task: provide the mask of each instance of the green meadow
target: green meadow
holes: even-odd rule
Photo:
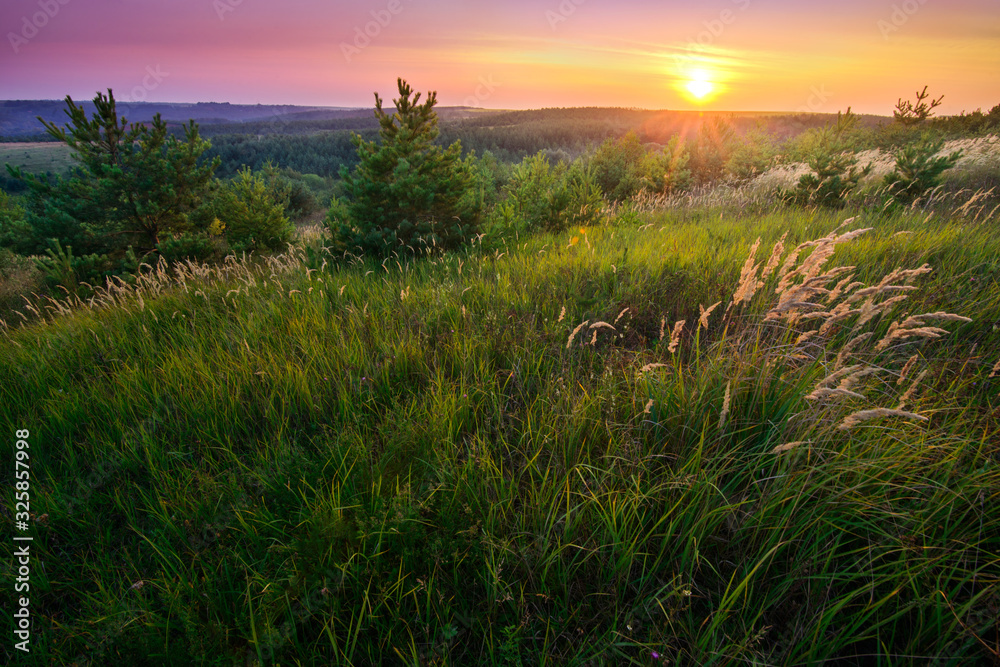
[[[50,142],[0,142],[0,165],[8,163],[15,167],[21,168],[28,172],[41,173],[51,172],[55,174],[66,174],[75,163],[72,158],[72,152],[66,144]]]
[[[691,199],[555,234],[483,236],[460,252],[338,262],[315,237],[272,257],[142,267],[133,284],[114,279],[88,297],[35,297],[0,324],[0,421],[6,425],[4,487],[13,489],[15,452],[30,466],[32,644],[21,665],[812,665],[991,664],[1000,659],[1000,243],[993,216],[972,215],[968,207],[902,208],[709,205]],[[13,590],[14,560],[2,559],[3,588]],[[16,429],[30,430],[27,449],[14,449]]]

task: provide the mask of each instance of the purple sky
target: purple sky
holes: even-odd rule
[[[119,99],[173,102],[215,101],[370,107],[374,90],[391,99],[399,75],[419,90],[437,89],[440,104],[508,108],[591,106],[835,112],[850,105],[856,111],[889,115],[899,97],[909,98],[926,84],[932,94],[946,96],[939,112],[955,113],[1000,105],[1000,3],[996,0],[924,0],[818,3],[784,0],[717,0],[706,2],[567,0],[488,2],[452,0],[368,0],[361,2],[297,0],[5,0],[0,8],[0,99],[88,99],[111,86]]]

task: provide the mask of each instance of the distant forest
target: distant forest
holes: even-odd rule
[[[834,114],[671,111],[656,111],[619,108],[557,108],[517,111],[499,111],[450,106],[439,110],[439,144],[449,145],[458,139],[465,155],[472,151],[481,156],[488,151],[500,161],[514,163],[543,150],[552,159],[573,159],[607,139],[635,131],[642,143],[665,145],[675,134],[692,143],[714,128],[739,136],[750,133],[769,137],[775,146],[829,123]],[[337,178],[342,167],[352,168],[358,161],[351,137],[355,132],[368,141],[377,138],[377,122],[372,109],[345,109],[201,104],[197,105],[135,105],[137,119],[167,110],[163,117],[177,134],[188,113],[200,124],[201,134],[213,144],[204,159],[222,158],[217,177],[231,177],[244,166],[257,170],[269,163],[301,173]],[[43,111],[47,120],[57,120],[53,111],[63,102],[25,103],[0,101],[0,119],[9,118],[0,127],[9,128],[16,125],[21,134],[0,137],[0,141],[51,141],[46,133],[25,134],[25,111]],[[976,113],[932,119],[937,128],[945,132],[980,132],[998,128],[1000,113]],[[873,132],[890,119],[882,116],[859,115],[859,129]],[[11,192],[21,189],[5,172],[0,174],[0,188]]]
[[[828,115],[808,114],[700,114],[696,112],[670,112],[607,108],[556,108],[526,111],[481,112],[471,117],[441,122],[438,143],[445,146],[460,140],[464,154],[471,152],[481,155],[488,151],[502,162],[518,162],[525,157],[545,150],[555,157],[574,158],[611,137],[620,137],[634,129],[644,143],[666,144],[674,134],[693,139],[708,117],[724,120],[738,135],[757,129],[781,140],[793,137],[808,129],[821,127],[830,120]],[[357,153],[349,137],[356,132],[368,141],[377,137],[377,123],[373,114],[362,117],[294,121],[274,119],[267,122],[214,125],[202,129],[202,134],[213,143],[207,155],[222,157],[219,177],[231,176],[244,165],[258,169],[268,161],[296,171],[336,177],[341,166],[354,167]],[[871,115],[865,118],[871,126],[884,119]]]

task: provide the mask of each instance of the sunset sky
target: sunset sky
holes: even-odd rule
[[[121,100],[371,106],[374,90],[391,99],[400,75],[418,90],[438,90],[439,104],[507,108],[578,106],[618,106],[643,108],[835,112],[850,105],[857,112],[889,115],[898,98],[909,98],[926,84],[931,94],[946,96],[938,112],[950,114],[1000,105],[1000,4],[995,0],[938,0],[806,2],[786,0],[713,0],[698,3],[663,0],[508,0],[504,2],[445,0],[283,0],[4,0],[0,9],[5,44],[0,45],[0,99],[88,99],[111,86]]]

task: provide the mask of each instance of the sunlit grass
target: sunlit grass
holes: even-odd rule
[[[31,430],[34,656],[43,663],[121,664],[654,664],[653,651],[676,664],[782,664],[987,661],[994,656],[1000,588],[1000,471],[997,467],[997,323],[1000,319],[1000,242],[987,226],[911,213],[883,219],[862,213],[847,229],[875,229],[836,248],[827,267],[855,265],[854,280],[873,286],[897,268],[932,267],[903,303],[858,330],[875,334],[852,352],[851,363],[881,369],[850,386],[866,400],[819,402],[805,399],[832,372],[851,327],[798,342],[818,321],[763,320],[777,302],[775,272],[744,305],[730,307],[749,249],[760,236],[759,265],[784,234],[784,249],[832,234],[846,215],[788,209],[751,213],[732,208],[683,208],[642,214],[638,224],[503,241],[447,257],[325,264],[315,250],[212,272],[191,266],[138,287],[100,292],[91,305],[36,304],[43,322],[8,321],[0,363],[2,422]],[[936,323],[949,333],[876,351],[876,344],[903,315],[940,311],[966,316],[973,321]],[[895,381],[915,353],[910,379],[927,370],[905,406],[929,421],[886,418],[839,431],[845,416],[868,407],[894,408],[911,383]],[[673,325],[685,321],[674,351],[668,351]],[[721,303],[700,327],[702,308]]]

